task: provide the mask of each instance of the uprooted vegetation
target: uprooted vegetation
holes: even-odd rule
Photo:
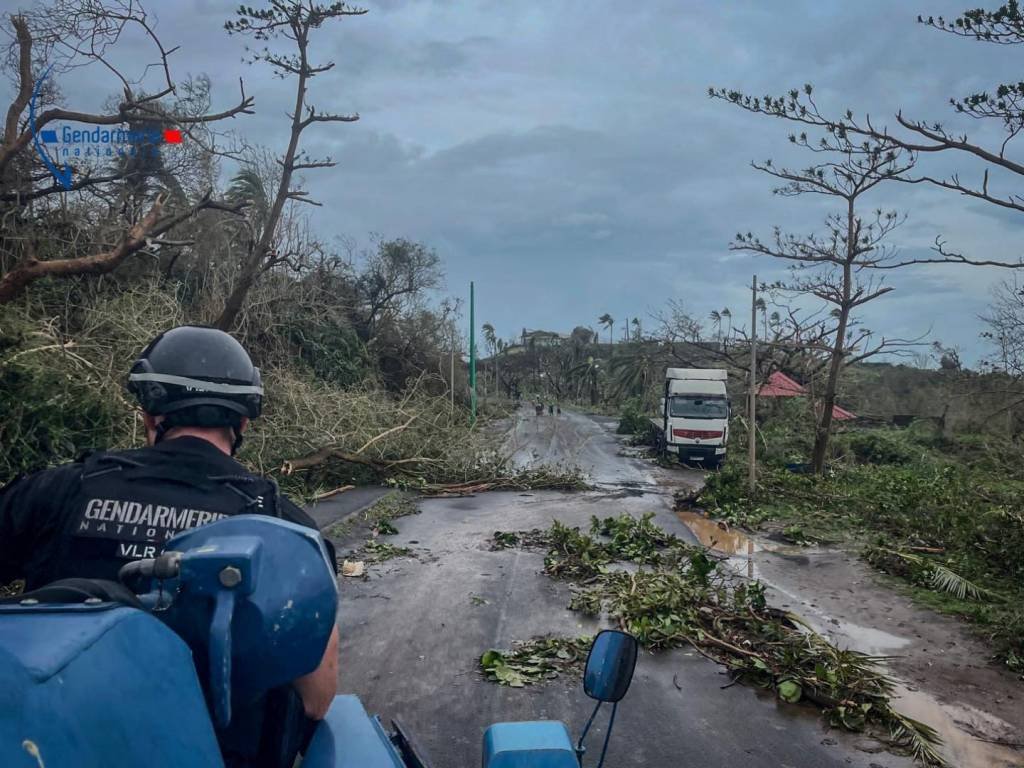
[[[773,690],[784,702],[809,702],[821,709],[831,725],[853,731],[867,731],[912,754],[924,766],[946,765],[938,750],[940,738],[931,727],[900,714],[889,703],[895,684],[878,665],[885,659],[835,647],[794,614],[769,607],[762,583],[735,575],[705,549],[687,544],[653,524],[652,513],[638,519],[624,513],[617,518],[593,519],[588,533],[556,522],[542,534],[547,547],[544,569],[549,576],[570,581],[574,587],[570,609],[612,620],[651,651],[690,645],[703,655],[727,667],[734,679]],[[490,679],[510,686],[542,681],[558,670],[547,666],[562,648],[547,639],[506,651],[488,651],[481,659],[481,667]],[[513,534],[497,532],[491,540],[506,547],[525,542],[535,546],[541,541],[537,531]],[[499,662],[505,665],[500,676],[494,669]]]
[[[388,389],[380,374],[365,362],[365,347],[340,332],[327,339],[316,336],[317,366],[300,354],[319,327],[313,318],[289,319],[303,334],[270,335],[249,327],[240,333],[262,370],[266,392],[264,415],[251,425],[238,458],[255,470],[277,476],[285,492],[307,500],[350,485],[389,484],[435,494],[465,494],[489,489],[583,488],[582,475],[568,467],[518,469],[496,448],[488,422],[505,414],[496,408],[482,411],[476,427],[471,426],[468,409],[459,400],[452,404],[447,382],[422,371],[408,377],[402,389]],[[154,283],[131,286],[86,287],[65,296],[63,290],[25,308],[8,305],[0,309],[0,443],[0,483],[20,473],[71,460],[89,449],[138,446],[144,439],[141,420],[122,387],[128,367],[147,342],[169,326],[201,319],[182,297]],[[330,356],[344,357],[346,343],[358,348],[348,355],[361,365],[358,377],[323,368]],[[285,300],[267,286],[269,304]]]
[[[824,476],[797,473],[791,459],[800,451],[792,425],[768,424],[764,442],[770,446],[759,469],[757,496],[749,497],[745,469],[734,460],[720,473],[711,476],[698,502],[715,517],[750,529],[783,534],[796,531],[804,541],[849,540],[860,545],[865,559],[879,570],[906,581],[913,595],[932,607],[970,620],[990,642],[1002,663],[1015,672],[1024,673],[1024,477],[1024,448],[1001,437],[968,434],[946,439],[931,429],[850,429],[837,435],[835,459]]]

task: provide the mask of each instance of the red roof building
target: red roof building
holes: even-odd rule
[[[770,375],[769,379],[758,391],[758,397],[807,397],[807,392],[804,387],[780,371],[776,371]],[[856,418],[855,414],[838,406],[833,406],[833,418],[837,420],[851,420]]]

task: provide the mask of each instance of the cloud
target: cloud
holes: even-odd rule
[[[644,316],[676,298],[698,315],[747,302],[751,274],[770,280],[786,275],[785,264],[727,249],[737,231],[769,235],[774,224],[795,232],[819,231],[825,215],[836,207],[823,199],[773,197],[773,181],[750,168],[749,161],[769,158],[801,168],[812,160],[785,140],[793,127],[707,98],[708,85],[732,86],[759,96],[814,82],[816,99],[828,111],[850,108],[891,124],[894,111],[963,127],[990,144],[999,140],[998,126],[955,121],[947,100],[1011,78],[1014,51],[953,38],[916,24],[914,10],[881,0],[852,3],[687,3],[653,0],[625,10],[610,0],[576,3],[370,0],[369,13],[316,32],[313,59],[336,61],[336,68],[312,80],[309,96],[320,109],[361,113],[360,123],[312,126],[302,141],[311,156],[334,156],[338,168],[306,173],[305,186],[324,206],[310,212],[323,239],[374,232],[423,240],[444,257],[451,291],[460,293],[474,279],[482,317],[508,337],[527,325],[566,330],[609,311],[614,317]],[[231,103],[241,76],[257,99],[257,116],[234,121],[245,139],[283,150],[292,84],[241,63],[243,40],[226,37],[220,26],[235,10],[231,2],[192,0],[159,15],[159,32],[168,45],[180,45],[177,70],[210,73],[216,105]],[[935,265],[890,274],[894,293],[865,308],[865,323],[906,334],[928,328],[977,357],[980,314],[999,271]],[[906,211],[910,218],[891,238],[905,253],[928,253],[937,234],[966,254],[1018,254],[1019,216],[929,187],[892,184],[872,192],[867,204]],[[72,107],[116,92],[118,84],[93,71],[64,86]],[[980,178],[980,166],[954,154],[921,159],[928,173]],[[124,61],[148,62],[144,40],[125,41]],[[952,16],[962,11],[962,0],[933,0],[928,12]],[[994,175],[992,184],[1013,192],[1018,178]]]

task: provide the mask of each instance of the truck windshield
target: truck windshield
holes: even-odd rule
[[[681,418],[714,419],[723,419],[728,417],[728,405],[726,399],[720,398],[697,396],[689,396],[681,397],[677,396],[670,399],[670,416]]]

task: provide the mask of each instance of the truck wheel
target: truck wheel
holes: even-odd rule
[[[720,469],[722,464],[725,458],[716,456],[707,460],[705,463],[705,467],[710,471],[716,471]]]

